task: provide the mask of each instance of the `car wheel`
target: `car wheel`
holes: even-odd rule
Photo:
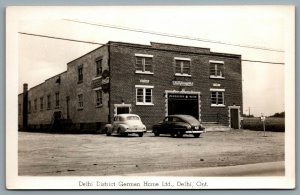
[[[139,138],[140,137],[143,137],[143,133],[138,133]]]
[[[183,132],[180,130],[178,130],[177,133],[177,137],[181,138],[182,136],[183,138]]]
[[[200,133],[195,133],[192,135],[196,138],[198,138],[200,135]]]
[[[155,132],[154,130],[154,135],[157,136],[159,136],[160,135],[157,130]]]
[[[107,128],[105,129],[106,133],[107,136],[111,136],[111,133],[107,131],[109,130]]]

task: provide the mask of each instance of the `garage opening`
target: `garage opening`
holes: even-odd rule
[[[168,96],[168,115],[175,114],[185,114],[194,116],[197,119],[199,119],[199,99],[198,94],[185,94],[173,93],[169,93]]]

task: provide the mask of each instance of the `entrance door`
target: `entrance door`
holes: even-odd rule
[[[129,112],[129,107],[117,107],[117,114],[128,114]]]
[[[235,129],[239,129],[239,114],[238,109],[234,108],[231,108],[230,110],[231,128]]]
[[[197,120],[199,117],[199,108],[198,95],[190,94],[169,94],[168,97],[168,115],[177,114],[184,114],[194,116]]]

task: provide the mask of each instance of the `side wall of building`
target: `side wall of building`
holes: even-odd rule
[[[108,107],[109,93],[102,92],[102,105],[96,105],[96,90],[102,91],[102,74],[96,75],[96,60],[102,60],[102,72],[108,69],[108,51],[106,45],[90,52],[82,57],[78,58],[67,64],[67,71],[48,79],[43,83],[31,88],[28,92],[28,101],[29,105],[28,114],[28,125],[31,130],[50,130],[54,120],[54,112],[60,112],[62,121],[69,126],[57,131],[64,131],[68,128],[68,131],[78,130],[83,131],[96,132],[96,130],[100,130],[103,125],[107,123],[109,111]],[[78,67],[82,68],[83,77],[82,82],[78,82]],[[81,93],[83,106],[79,106],[79,96]],[[19,104],[23,104],[22,93],[19,96]],[[19,117],[19,125],[22,126],[22,113]]]

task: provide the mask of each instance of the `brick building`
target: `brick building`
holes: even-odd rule
[[[51,130],[56,128],[60,131],[73,131],[94,132],[101,129],[106,123],[110,123],[116,114],[129,112],[138,114],[149,129],[154,124],[160,121],[168,114],[189,114],[194,116],[204,123],[218,123],[234,128],[240,128],[240,113],[242,109],[242,89],[241,56],[239,55],[212,52],[207,48],[192,47],[151,42],[151,45],[145,45],[117,42],[109,42],[104,45],[72,61],[67,64],[67,71],[48,79],[44,82],[28,90],[25,83],[23,93],[19,95],[19,128],[31,130]]]

